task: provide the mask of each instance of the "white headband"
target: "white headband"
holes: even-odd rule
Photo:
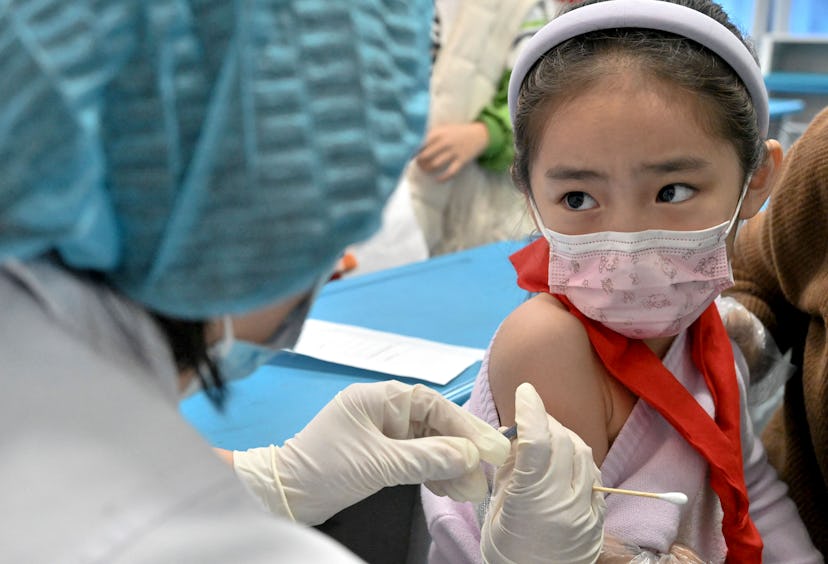
[[[769,111],[768,96],[761,71],[747,47],[727,28],[715,20],[693,9],[661,0],[610,0],[574,9],[555,18],[532,37],[518,56],[511,75],[508,93],[509,112],[513,122],[520,88],[526,75],[538,59],[550,49],[572,38],[592,31],[622,28],[641,28],[668,32],[693,40],[719,56],[732,68],[745,85],[754,105],[759,129],[763,138],[767,136],[769,125]]]

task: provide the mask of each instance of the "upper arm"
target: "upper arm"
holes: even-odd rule
[[[577,434],[592,448],[596,465],[603,461],[609,446],[607,427],[610,400],[606,384],[608,375],[592,348],[585,330],[579,320],[567,312],[552,296],[540,295],[520,306],[504,321],[492,344],[489,363],[489,383],[502,425],[511,425],[514,421],[514,396],[517,386],[524,382],[531,382],[543,400],[548,413]]]

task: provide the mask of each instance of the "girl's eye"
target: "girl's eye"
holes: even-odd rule
[[[597,202],[588,194],[584,192],[568,192],[563,196],[562,201],[566,208],[573,210],[583,210],[590,209],[596,206]]]
[[[689,199],[696,193],[696,189],[683,184],[671,184],[662,188],[657,195],[657,202],[674,203],[682,202]]]

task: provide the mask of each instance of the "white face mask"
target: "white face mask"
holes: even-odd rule
[[[542,227],[542,233],[550,244],[549,287],[550,293],[563,294],[585,315],[630,338],[640,339],[675,336],[693,323],[722,290],[734,285],[726,250],[726,239],[736,221],[749,180],[743,187],[736,209],[730,220],[714,227],[698,231],[651,230],[637,232],[602,232],[579,235],[564,235]],[[539,225],[543,225],[533,199],[531,204]]]
[[[262,344],[236,339],[230,316],[223,316],[224,333],[220,341],[212,345],[208,352],[218,367],[222,377],[226,382],[247,377],[283,350],[290,350],[296,345],[311,308],[325,284],[329,281],[335,265],[331,265],[317,281],[305,297],[293,308],[267,342]]]
[[[248,376],[261,366],[265,364],[282,350],[291,349],[297,342],[309,310],[311,299],[305,299],[289,315],[282,323],[274,335],[264,345],[237,339],[234,333],[232,321],[228,315],[223,318],[224,332],[222,339],[211,348],[210,353],[217,365],[223,380],[228,381],[240,379]]]
[[[311,300],[305,300],[300,306],[299,311],[295,310],[296,316],[292,313],[281,325],[272,338],[265,344],[259,344],[237,339],[235,336],[231,316],[223,316],[223,334],[221,340],[210,347],[208,353],[217,366],[224,382],[228,382],[247,377],[283,350],[292,348],[296,344],[309,308]],[[181,400],[201,390],[201,382],[195,377],[181,395]]]
[[[295,346],[311,306],[323,283],[319,282],[314,288],[288,315],[265,345],[236,339],[231,316],[223,316],[223,333],[221,339],[208,349],[208,353],[217,365],[223,380],[227,382],[247,377],[282,351]],[[187,397],[198,391],[201,387],[199,379],[194,379],[181,395],[181,399]]]

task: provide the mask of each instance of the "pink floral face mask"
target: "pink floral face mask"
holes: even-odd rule
[[[698,231],[649,230],[638,232],[601,232],[578,235],[564,235],[543,227],[541,232],[550,244],[549,289],[552,294],[564,294],[583,314],[630,338],[643,339],[676,335],[691,325],[722,290],[734,285],[726,250],[726,239],[736,220],[747,186],[746,182],[735,211],[730,220],[714,227]],[[533,210],[540,225],[540,215],[532,201]]]

